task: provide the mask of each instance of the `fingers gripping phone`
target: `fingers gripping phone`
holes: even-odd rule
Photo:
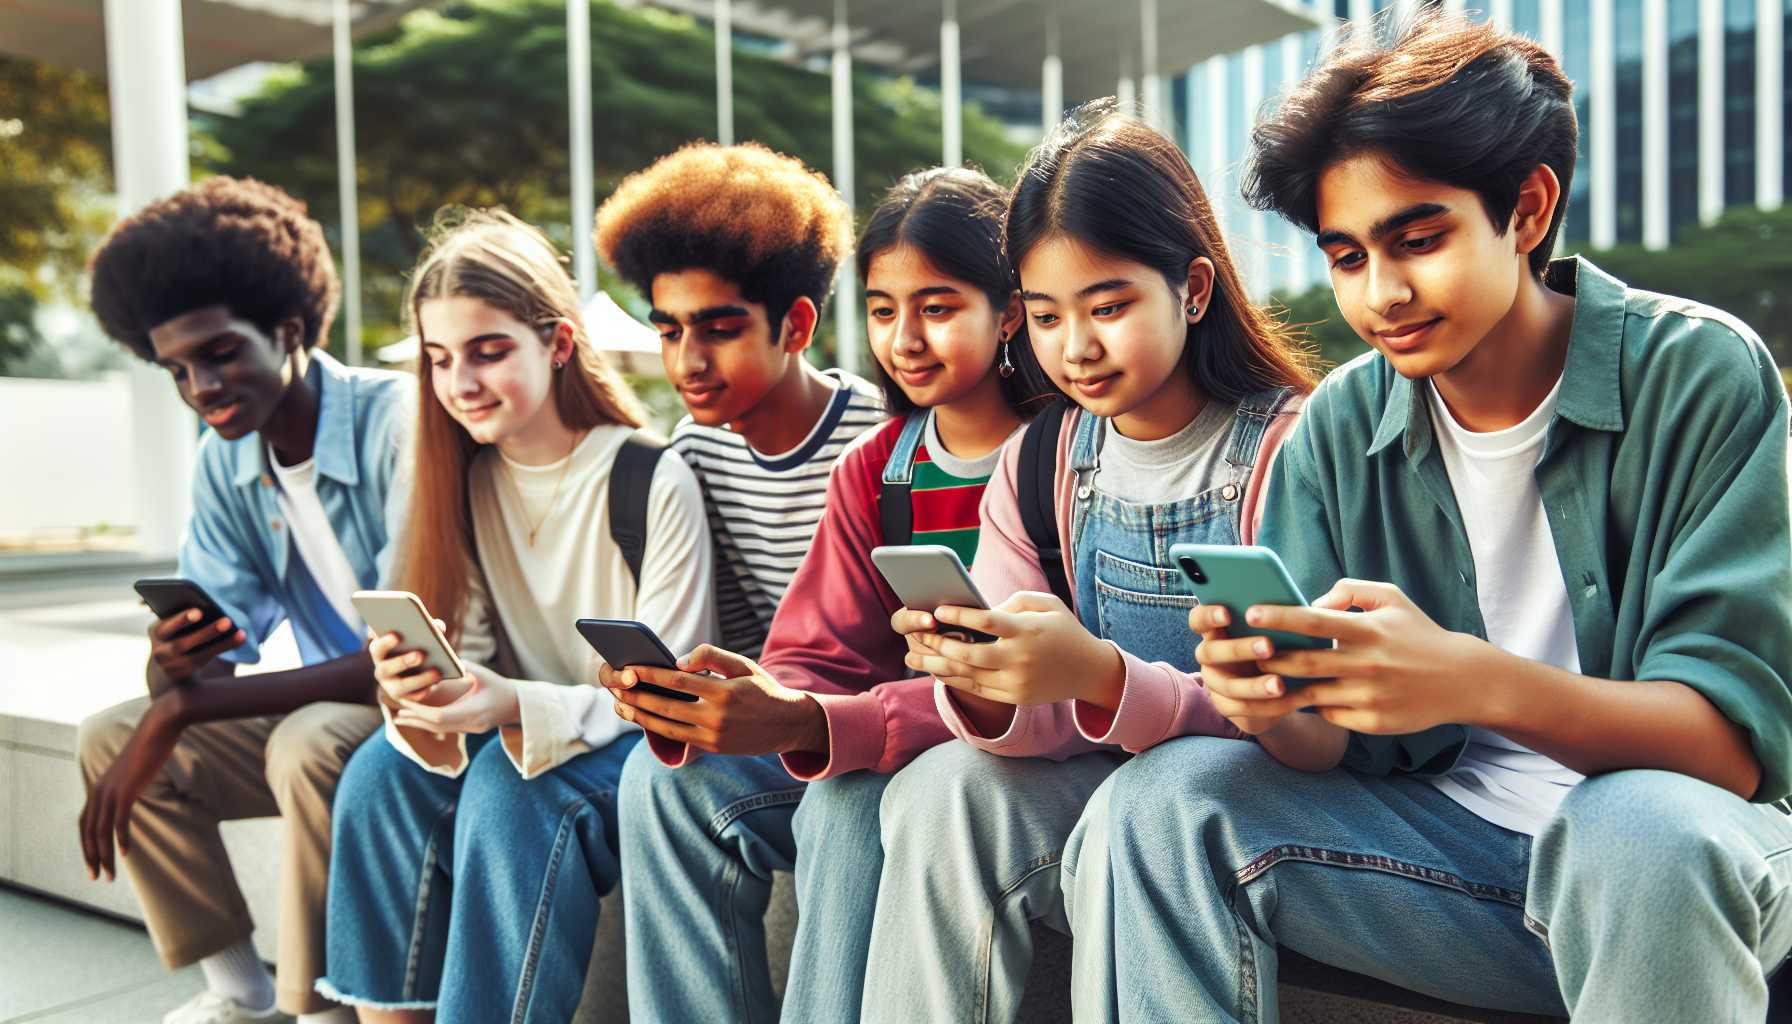
[[[350,598],[366,624],[376,636],[397,632],[401,638],[400,649],[422,651],[425,659],[419,669],[436,668],[444,679],[456,679],[468,675],[465,667],[418,597],[408,592],[398,591],[357,591]]]
[[[582,618],[574,624],[582,636],[613,669],[640,666],[681,671],[674,656],[650,627],[638,621]],[[634,689],[685,702],[696,702],[699,698],[693,694],[638,680]]]
[[[1277,651],[1330,649],[1334,644],[1330,639],[1248,626],[1243,617],[1247,609],[1255,605],[1307,606],[1307,602],[1277,554],[1267,547],[1188,544],[1174,544],[1168,554],[1189,581],[1194,594],[1203,605],[1219,605],[1230,609],[1232,622],[1229,633],[1233,637],[1264,636],[1273,642]]]
[[[202,613],[202,618],[195,628],[224,617],[226,613],[198,584],[184,578],[163,577],[138,579],[132,586],[158,619],[167,619],[197,607]]]
[[[871,554],[873,562],[906,608],[931,613],[940,606],[947,605],[984,609],[989,608],[955,551],[943,545],[888,545],[874,548]],[[963,627],[940,624],[939,634],[978,643],[993,642],[997,638],[988,633]]]

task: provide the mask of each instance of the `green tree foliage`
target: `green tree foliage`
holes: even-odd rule
[[[1670,249],[1652,252],[1634,244],[1585,254],[1597,265],[1634,288],[1696,300],[1733,314],[1762,336],[1779,367],[1792,367],[1792,206],[1768,213],[1752,207],[1735,207],[1710,227],[1690,226],[1679,230]],[[1368,349],[1340,315],[1329,284],[1322,284],[1297,295],[1276,297],[1290,323],[1303,324],[1327,364],[1338,366]]]
[[[546,228],[564,246],[570,246],[567,67],[564,0],[473,0],[409,14],[393,33],[359,44],[354,62],[365,293],[370,342],[397,336],[403,276],[420,251],[421,231],[443,204],[502,205]],[[597,191],[601,199],[624,176],[693,139],[714,137],[713,30],[687,17],[600,3],[592,5],[592,72]],[[244,105],[242,115],[209,125],[218,147],[214,170],[268,179],[303,197],[334,237],[337,209],[332,68],[326,59],[287,69]],[[832,163],[830,92],[827,75],[737,49],[734,62],[736,132],[826,170]],[[937,95],[905,81],[888,81],[863,73],[855,75],[856,195],[862,210],[901,173],[939,161],[940,109]],[[967,158],[999,175],[1011,174],[1022,154],[997,122],[971,109],[964,119]]]
[[[0,376],[53,376],[61,374],[60,362],[38,333],[34,318],[44,300],[78,301],[80,274],[89,246],[103,231],[111,210],[106,195],[110,188],[110,145],[108,99],[104,83],[91,75],[23,59],[0,56]]]

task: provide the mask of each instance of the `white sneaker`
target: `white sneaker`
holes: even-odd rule
[[[262,1011],[253,1011],[224,996],[204,990],[188,1002],[166,1014],[163,1018],[163,1024],[247,1024],[251,1022],[265,1022],[286,1021],[291,1020],[272,1006]]]

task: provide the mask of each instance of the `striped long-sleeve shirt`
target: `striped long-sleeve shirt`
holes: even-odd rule
[[[838,369],[826,372],[838,390],[810,434],[793,451],[770,456],[752,449],[741,435],[723,428],[700,426],[687,416],[675,427],[670,444],[696,474],[704,490],[706,510],[716,545],[717,602],[722,646],[746,656],[758,657],[773,615],[812,542],[825,507],[829,472],[841,453],[855,437],[886,419],[879,390],[867,381]]]

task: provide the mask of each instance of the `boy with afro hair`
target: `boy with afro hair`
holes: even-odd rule
[[[1363,38],[1335,52],[1255,127],[1245,198],[1315,232],[1343,318],[1374,350],[1334,371],[1314,394],[1275,463],[1259,542],[1277,551],[1313,607],[1198,607],[1189,614],[1204,682],[1216,707],[1258,743],[1196,738],[1162,744],[1121,767],[1092,801],[1062,863],[1066,899],[1102,909],[1103,924],[1078,934],[1077,1019],[1275,1021],[1278,948],[1458,1003],[1586,1021],[1764,1021],[1770,976],[1792,950],[1792,691],[1792,534],[1787,501],[1788,399],[1770,355],[1753,330],[1719,309],[1630,288],[1583,258],[1550,259],[1576,160],[1573,90],[1554,57],[1529,40],[1457,17],[1428,14],[1390,45]],[[1326,639],[1325,650],[1283,651],[1266,636],[1227,636],[1238,623]]]
[[[875,886],[880,859],[852,845],[868,835],[873,849],[883,776],[858,771],[810,786],[830,788],[829,814],[797,812],[806,789],[779,756],[828,751],[828,720],[811,690],[824,682],[781,668],[777,651],[767,649],[765,669],[755,664],[773,617],[818,530],[833,464],[852,441],[885,419],[877,387],[842,370],[816,371],[804,359],[836,270],[851,246],[851,213],[826,179],[798,161],[755,144],[686,146],[624,181],[597,213],[596,242],[604,259],[651,299],[651,321],[661,330],[665,371],[689,410],[670,441],[702,482],[716,545],[721,647],[702,646],[664,684],[706,694],[699,703],[655,702],[660,715],[618,701],[618,713],[637,721],[648,735],[625,767],[621,791],[623,883],[628,914],[628,985],[632,1014],[644,1019],[769,1019],[776,1014],[762,926],[773,871],[798,865],[797,849],[829,831],[822,855],[805,854],[796,872],[800,917],[783,1015],[798,1020],[855,1016],[869,930],[838,919],[866,884]],[[603,666],[599,682],[627,689],[636,674]],[[719,905],[714,890],[723,876],[741,879]],[[728,755],[697,759],[698,750]]]
[[[79,820],[83,853],[91,877],[115,877],[114,841],[133,884],[155,946],[170,968],[199,963],[208,988],[163,1019],[170,1024],[262,1020],[282,1012],[322,1021],[345,1015],[312,991],[324,967],[324,897],[333,793],[346,758],[379,724],[364,626],[349,600],[354,590],[379,586],[399,518],[394,483],[413,387],[401,373],[345,367],[319,349],[335,312],[339,287],[321,228],[292,196],[258,181],[217,177],[149,206],[116,225],[91,258],[92,304],[106,333],[140,358],[167,370],[181,397],[204,421],[192,491],[192,516],[179,551],[179,575],[205,590],[225,615],[213,620],[197,609],[181,609],[150,626],[149,693],[84,720],[77,745],[89,797]],[[218,831],[220,821],[274,815],[284,818],[277,973],[271,978],[249,942],[253,926]],[[259,661],[261,646],[280,623],[290,621],[304,665],[299,668],[238,678],[236,668]]]

